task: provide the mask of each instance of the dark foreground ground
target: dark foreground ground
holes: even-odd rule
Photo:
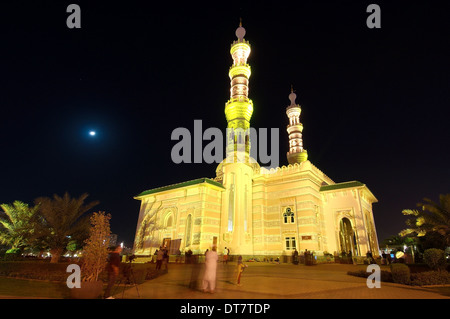
[[[358,265],[334,264],[323,264],[311,266],[286,264],[250,263],[244,272],[241,280],[242,286],[235,285],[235,263],[230,263],[226,265],[219,263],[217,273],[217,286],[215,294],[203,293],[199,288],[201,284],[203,264],[197,265],[171,264],[167,274],[135,287],[126,289],[116,288],[115,298],[166,299],[438,299],[445,298],[450,299],[450,287],[435,287],[431,288],[419,287],[414,287],[391,283],[381,283],[381,288],[375,288],[369,289],[366,284],[366,279],[347,275],[348,270],[364,269],[368,266]]]

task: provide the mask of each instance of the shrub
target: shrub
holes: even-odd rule
[[[446,267],[446,262],[445,253],[442,249],[431,248],[424,251],[424,260],[427,265],[433,270],[444,270]]]
[[[443,285],[450,284],[450,273],[446,271],[427,271],[429,272],[424,272],[413,274],[411,276],[412,284],[415,285],[421,286],[426,285]]]
[[[107,263],[108,255],[108,250],[111,233],[110,228],[110,215],[103,212],[93,213],[90,219],[91,225],[89,238],[85,241],[85,245],[83,248],[83,254],[81,270],[83,277],[83,281],[98,281],[101,273],[104,270]]]
[[[404,264],[399,263],[395,263],[390,265],[391,271],[392,279],[394,283],[405,284],[405,285],[410,284],[411,279],[410,276],[410,271],[408,266]]]
[[[6,261],[15,261],[23,259],[21,255],[21,250],[18,248],[14,248],[7,250],[5,254],[4,259]]]

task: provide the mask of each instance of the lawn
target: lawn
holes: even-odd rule
[[[13,262],[0,262],[0,299],[8,297],[29,298],[62,299],[67,299],[71,298],[69,289],[66,284],[66,280],[69,275],[65,270],[70,263],[62,263],[52,264],[48,262],[38,261],[17,261]],[[132,265],[134,272],[133,279],[139,284],[165,273],[160,271],[154,272],[154,265],[137,263]],[[130,264],[121,263],[121,275],[118,279],[119,282],[123,280],[123,275]],[[103,272],[100,276],[106,286],[107,273]]]
[[[70,293],[69,289],[66,285],[66,283],[32,280],[10,278],[4,277],[0,277],[0,296],[9,296],[23,298],[32,298],[55,299],[65,299],[70,298]]]

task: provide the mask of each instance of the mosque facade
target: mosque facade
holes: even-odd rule
[[[170,248],[171,253],[191,251],[195,254],[201,254],[215,245],[220,253],[226,246],[232,255],[260,258],[272,256],[290,256],[295,251],[312,251],[317,255],[351,252],[353,256],[364,256],[370,251],[375,256],[380,254],[372,207],[378,201],[367,186],[359,181],[335,182],[310,162],[302,140],[303,125],[300,121],[301,107],[296,102],[296,94],[291,90],[289,97],[291,104],[286,108],[287,122],[287,133],[289,137],[288,165],[269,170],[262,167],[251,157],[250,121],[253,111],[253,104],[248,95],[251,70],[247,62],[251,49],[249,42],[244,39],[246,30],[240,25],[236,32],[237,39],[232,43],[230,53],[233,59],[229,74],[231,85],[229,101],[225,105],[225,114],[227,121],[227,135],[226,158],[217,166],[215,178],[201,178],[144,191],[133,198],[141,202],[134,244],[134,254],[143,256],[152,255],[161,245]]]

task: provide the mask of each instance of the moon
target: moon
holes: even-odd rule
[[[96,132],[94,131],[90,131],[89,134],[91,136],[95,136],[96,134]]]

